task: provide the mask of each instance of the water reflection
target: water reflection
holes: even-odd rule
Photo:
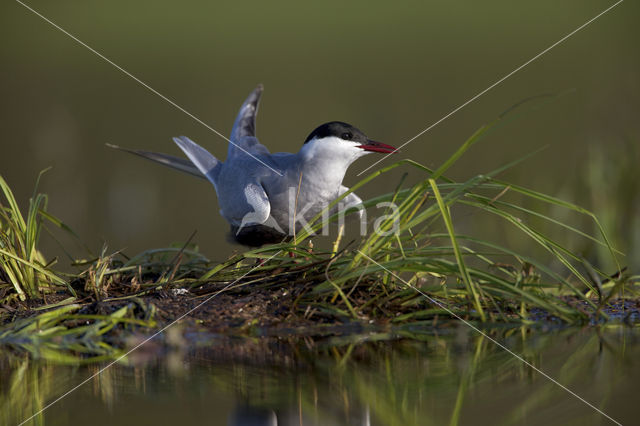
[[[26,424],[127,424],[304,425],[510,424],[531,423],[560,424],[608,424],[607,419],[486,339],[465,328],[451,327],[413,335],[411,339],[379,334],[319,339],[193,339],[190,348],[176,348],[136,357],[113,366]],[[490,330],[490,334],[618,421],[629,424],[635,417],[636,384],[640,376],[637,360],[640,353],[640,329],[620,326],[597,328],[536,331],[517,329]],[[62,366],[5,353],[0,362],[0,424],[18,424],[100,369],[101,365],[79,366]]]

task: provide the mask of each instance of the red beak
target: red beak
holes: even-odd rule
[[[364,144],[360,145],[357,147],[363,149],[367,151],[382,153],[388,154],[391,153],[396,153],[397,149],[394,147],[383,143],[370,140],[366,140],[368,141]]]

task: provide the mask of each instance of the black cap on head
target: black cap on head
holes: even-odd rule
[[[314,138],[320,139],[325,137],[334,136],[344,140],[350,140],[364,144],[366,144],[368,140],[367,136],[362,131],[347,123],[337,121],[333,121],[321,125],[311,132],[304,142],[306,144]]]

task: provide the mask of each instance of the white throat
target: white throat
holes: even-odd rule
[[[324,181],[329,186],[339,187],[349,166],[357,159],[369,153],[358,147],[359,143],[350,141],[346,141],[335,136],[331,136],[320,139],[315,138],[305,144],[298,153],[299,160],[301,165],[301,170],[306,178]]]

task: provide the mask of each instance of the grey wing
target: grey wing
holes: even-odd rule
[[[269,154],[269,150],[264,145],[260,144],[255,136],[256,132],[256,119],[259,103],[263,89],[263,87],[260,83],[249,95],[241,107],[237,116],[231,133],[228,154],[229,157],[245,153],[256,154]]]
[[[106,144],[107,147],[119,150],[136,155],[155,162],[181,171],[195,176],[201,178],[206,179],[205,175],[201,173],[199,169],[190,161],[186,159],[173,156],[168,154],[146,151],[129,149],[110,144]]]
[[[231,197],[220,198],[221,209],[221,213],[230,224],[241,228],[245,226],[261,224],[265,223],[269,217],[271,208],[269,200],[263,187],[258,183],[247,183],[241,191],[235,191],[231,193]]]

